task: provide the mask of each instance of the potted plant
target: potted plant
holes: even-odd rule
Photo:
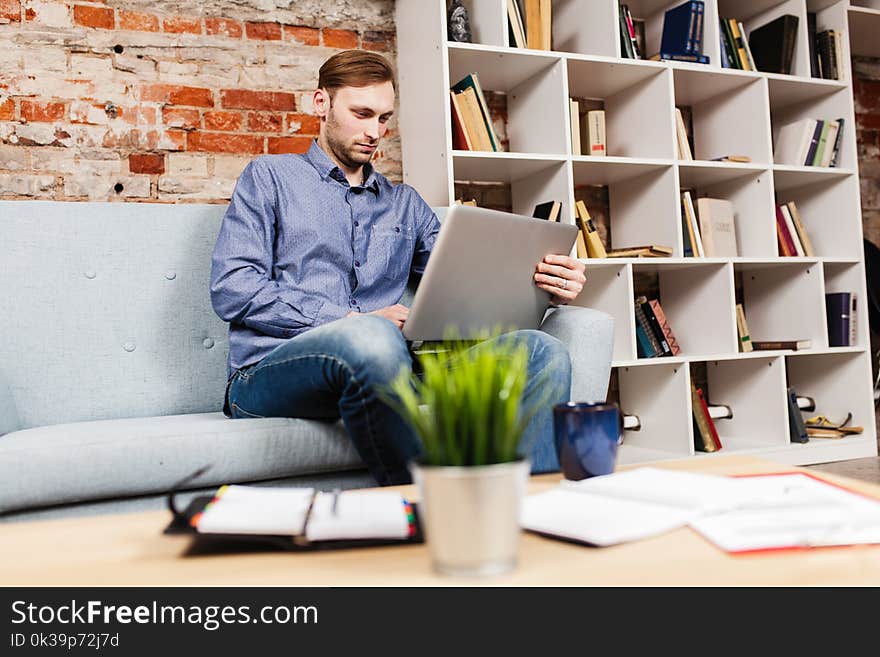
[[[455,575],[490,575],[505,572],[515,567],[520,531],[520,510],[530,468],[522,443],[523,431],[543,400],[527,404],[522,400],[528,377],[528,350],[524,343],[513,335],[495,335],[471,348],[470,344],[447,340],[439,350],[417,355],[421,376],[404,370],[393,383],[386,399],[411,426],[423,443],[423,455],[410,466],[420,494],[419,512],[435,571]]]

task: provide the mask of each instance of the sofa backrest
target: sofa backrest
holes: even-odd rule
[[[0,322],[0,380],[11,393],[20,428],[87,420],[215,411],[222,407],[228,327],[212,311],[208,288],[211,256],[225,205],[155,204],[34,201],[0,201],[0,281],[4,317]]]
[[[0,432],[78,421],[220,411],[225,387],[228,326],[214,314],[209,297],[210,258],[226,205],[20,201],[0,201],[0,281],[5,319],[0,320]],[[442,220],[446,208],[434,208]]]

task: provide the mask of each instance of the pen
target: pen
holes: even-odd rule
[[[335,517],[337,514],[338,501],[341,490],[337,487],[333,492],[332,513]]]

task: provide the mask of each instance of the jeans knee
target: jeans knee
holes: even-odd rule
[[[523,330],[517,332],[529,347],[529,369],[530,377],[542,376],[547,377],[548,382],[557,382],[567,395],[570,389],[571,371],[571,361],[568,349],[558,338],[538,330]]]
[[[382,317],[370,315],[358,315],[346,320],[345,334],[343,335],[345,358],[355,370],[365,371],[372,379],[389,381],[397,375],[403,365],[410,365],[411,361],[405,340],[399,328],[392,322]]]

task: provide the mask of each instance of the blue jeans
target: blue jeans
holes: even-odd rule
[[[412,360],[402,333],[391,321],[378,316],[360,315],[335,321],[298,335],[275,349],[259,362],[235,372],[228,387],[228,405],[233,418],[290,417],[333,421],[341,417],[356,450],[380,486],[409,483],[411,479],[407,464],[422,451],[420,442],[409,426],[389,407],[380,400],[376,391],[391,383],[403,366],[412,368]],[[569,399],[571,371],[569,355],[564,345],[555,338],[539,331],[527,330],[515,332],[529,347],[529,383],[524,395],[526,400],[546,392],[551,398],[526,426],[522,444],[527,447],[533,473],[559,470],[553,432],[552,405]],[[541,390],[535,383],[541,372],[547,377]]]

